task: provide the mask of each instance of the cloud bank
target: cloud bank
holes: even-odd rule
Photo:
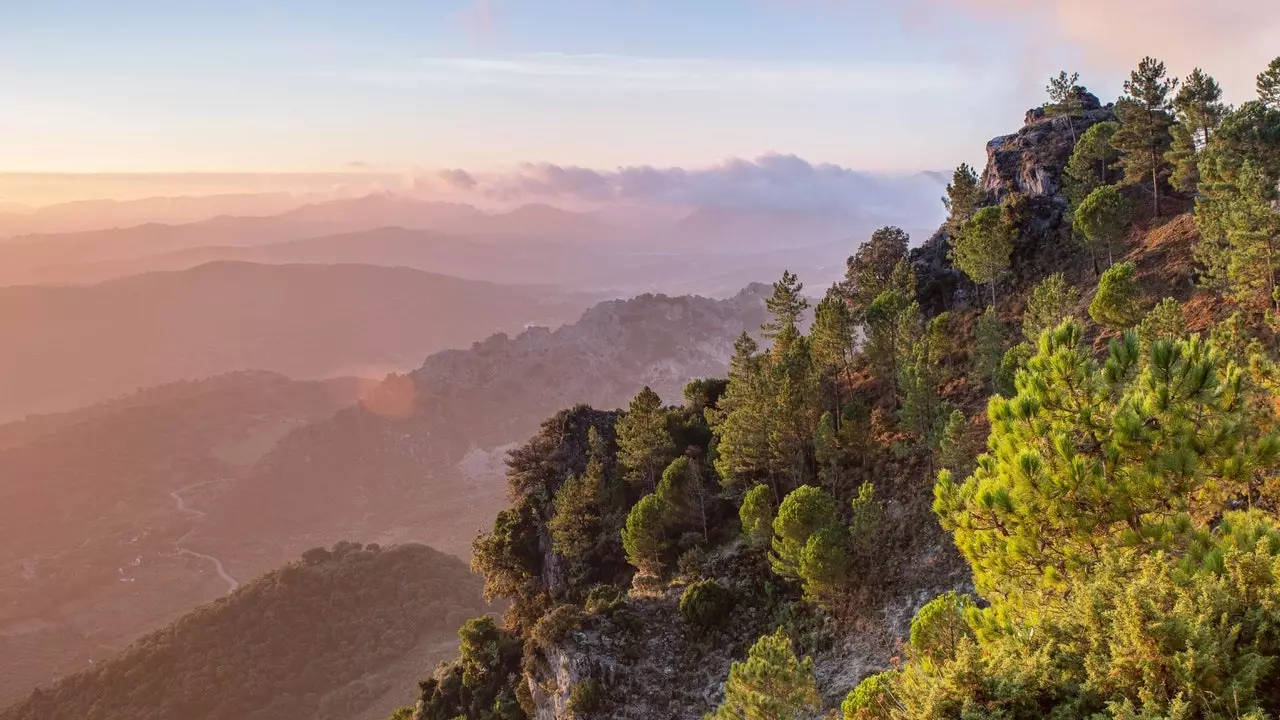
[[[734,158],[709,167],[693,169],[676,167],[628,166],[608,171],[547,163],[525,163],[507,171],[478,173],[457,169],[420,173],[415,184],[416,192],[471,196],[498,203],[540,201],[573,205],[617,203],[723,207],[758,207],[779,210],[883,211],[922,210],[936,204],[941,185],[933,175],[892,176],[859,171],[827,163],[812,163],[794,155],[768,154],[750,160]]]

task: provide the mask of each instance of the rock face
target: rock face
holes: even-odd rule
[[[1047,114],[1044,108],[1033,108],[1026,113],[1023,127],[1016,133],[995,138],[987,143],[987,164],[982,174],[981,185],[991,203],[999,203],[1015,192],[1030,198],[1055,197],[1060,195],[1063,171],[1073,151],[1076,139],[1092,125],[1116,118],[1110,106],[1101,106],[1095,95],[1085,92],[1080,95],[1082,111],[1074,116]]]
[[[1014,243],[1013,268],[1015,275],[1032,264],[1028,260],[1046,250],[1055,252],[1070,243],[1070,222],[1067,214],[1069,203],[1063,192],[1063,174],[1078,139],[1088,128],[1098,123],[1116,119],[1111,105],[1103,106],[1093,94],[1083,91],[1079,94],[1081,109],[1075,116],[1055,115],[1041,107],[1028,110],[1024,117],[1024,125],[1018,132],[993,138],[986,146],[987,163],[980,177],[980,187],[987,194],[983,206],[1016,201],[1019,231]],[[966,303],[974,294],[973,284],[952,265],[949,255],[951,237],[944,225],[919,248],[912,251],[910,260],[916,272],[919,300],[926,309],[935,313]]]

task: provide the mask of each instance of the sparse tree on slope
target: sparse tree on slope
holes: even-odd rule
[[[1280,109],[1280,56],[1269,62],[1268,68],[1257,76],[1256,85],[1259,100],[1268,107]]]
[[[666,531],[666,523],[669,510],[657,495],[651,494],[643,497],[629,512],[622,534],[623,546],[628,562],[644,575],[660,576],[662,571],[662,557],[667,548]]]
[[[1074,117],[1080,113],[1081,107],[1080,95],[1084,89],[1078,86],[1079,72],[1068,75],[1065,71],[1061,71],[1058,76],[1050,78],[1046,90],[1049,97],[1049,102],[1058,113],[1067,116],[1073,145],[1077,142],[1074,126]]]
[[[1042,332],[1056,328],[1064,319],[1072,315],[1081,298],[1081,290],[1068,282],[1062,272],[1052,274],[1039,283],[1033,290],[1027,301],[1023,316],[1023,335],[1031,343],[1037,342]]]
[[[1114,264],[1114,250],[1124,236],[1129,227],[1131,211],[1128,201],[1115,186],[1108,185],[1097,188],[1076,208],[1074,221],[1075,227],[1086,239],[1089,249],[1095,255],[1101,251],[1105,252],[1108,269]]]
[[[774,283],[772,296],[766,299],[766,307],[774,318],[762,327],[764,336],[774,341],[773,350],[775,354],[784,353],[799,334],[798,325],[800,318],[810,305],[808,299],[802,295],[803,285],[795,274],[785,270],[781,280]]]
[[[1116,178],[1112,168],[1120,158],[1120,152],[1112,145],[1112,139],[1120,127],[1119,122],[1107,121],[1092,126],[1083,133],[1072,154],[1065,168],[1067,198],[1075,206],[1097,187],[1114,182]]]
[[[1216,80],[1196,67],[1185,79],[1174,100],[1174,105],[1182,122],[1186,125],[1201,147],[1207,145],[1213,133],[1226,115],[1227,109],[1222,100],[1222,91]]]
[[[945,187],[947,195],[941,200],[948,212],[947,229],[953,238],[958,236],[977,210],[978,203],[982,200],[984,194],[979,184],[979,178],[976,172],[966,164],[962,163],[954,172],[952,182]]]
[[[1130,261],[1113,266],[1103,273],[1099,281],[1097,292],[1089,307],[1089,314],[1096,322],[1114,329],[1126,329],[1132,326],[1142,318],[1141,294],[1136,282],[1136,265]]]
[[[659,473],[676,453],[676,449],[666,428],[666,416],[661,399],[652,389],[646,387],[630,401],[627,414],[617,423],[618,445],[618,460],[628,479],[634,486],[650,490],[655,490]]]
[[[774,634],[761,637],[751,648],[745,661],[733,663],[725,687],[725,702],[715,711],[705,716],[705,720],[797,720],[808,717],[820,709],[820,699],[810,658],[798,659],[784,630],[780,628]]]
[[[907,255],[909,235],[898,227],[886,226],[875,231],[869,240],[860,247],[854,255],[848,258],[845,281],[841,284],[841,292],[848,301],[855,315],[859,315],[882,293],[890,288],[895,268]]]
[[[1153,215],[1159,216],[1159,182],[1170,170],[1164,155],[1170,144],[1169,128],[1173,121],[1170,113],[1172,106],[1170,95],[1178,84],[1177,78],[1167,78],[1165,64],[1146,56],[1124,84],[1125,95],[1116,106],[1116,113],[1122,123],[1111,142],[1122,151],[1126,182],[1134,184],[1150,180],[1153,198]]]
[[[774,503],[773,494],[768,485],[760,484],[755,486],[745,494],[739,512],[742,533],[747,542],[758,547],[765,547],[772,537],[774,516]]]
[[[995,285],[1001,274],[1009,268],[1012,251],[1012,231],[999,207],[989,206],[981,209],[966,223],[952,246],[951,255],[953,262],[975,283],[989,285],[992,308],[996,305]]]

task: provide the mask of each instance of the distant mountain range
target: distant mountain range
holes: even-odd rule
[[[386,548],[342,542],[330,550],[314,549],[298,560],[242,586],[231,595],[196,609],[169,625],[138,640],[124,652],[96,663],[93,667],[36,690],[24,701],[0,712],[0,720],[48,720],[78,718],[101,720],[270,720],[293,717],[315,720],[383,720],[415,690],[417,680],[457,649],[457,627],[486,610],[480,598],[480,580],[459,560],[418,544]]]
[[[844,204],[786,209],[764,206],[699,206],[675,211],[669,206],[618,206],[577,213],[541,204],[525,205],[506,212],[488,213],[466,204],[430,202],[387,194],[314,203],[267,216],[215,217],[184,224],[151,224],[65,233],[24,235],[0,241],[0,284],[41,284],[90,283],[149,271],[186,269],[211,260],[320,263],[340,261],[409,267],[468,278],[501,282],[570,284],[579,289],[625,294],[649,291],[727,294],[735,287],[711,283],[693,268],[713,260],[719,271],[737,276],[749,269],[751,281],[769,280],[785,266],[775,254],[787,251],[786,267],[807,270],[807,276],[826,283],[825,266],[839,265],[876,226],[895,223],[910,229],[931,227],[940,212],[936,198],[941,189],[935,176],[923,174],[885,184],[867,184],[864,196]]]
[[[0,419],[81,406],[152,385],[244,369],[271,370],[302,379],[351,374],[378,377],[389,371],[416,366],[424,356],[441,349],[466,346],[496,330],[517,331],[530,324],[557,324],[575,318],[588,303],[587,297],[535,287],[511,287],[398,268],[363,265],[269,265],[218,261],[182,271],[144,274],[84,287],[0,287],[0,334],[6,347],[0,358]]]
[[[301,383],[273,373],[244,372],[159,387],[82,409],[0,426],[0,656],[25,658],[21,667],[0,676],[0,705],[50,678],[100,662],[142,634],[315,546],[351,539],[386,544],[421,542],[466,557],[470,541],[505,502],[504,461],[506,449],[532,435],[546,416],[579,402],[619,408],[646,383],[676,403],[687,380],[724,374],[734,338],[764,321],[767,286],[754,286],[727,300],[652,295],[597,304],[568,326],[495,335],[466,349],[435,352],[414,371],[375,383],[353,379]]]

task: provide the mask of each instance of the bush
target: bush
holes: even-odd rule
[[[538,620],[532,632],[532,639],[537,648],[548,649],[563,641],[570,632],[580,627],[583,619],[582,612],[575,605],[563,604],[555,608]]]
[[[567,708],[571,716],[575,718],[582,714],[598,711],[604,704],[604,691],[598,680],[592,678],[575,684],[570,693],[567,703]]]
[[[680,597],[679,610],[683,619],[690,624],[706,628],[719,624],[727,615],[733,603],[732,593],[713,579],[708,579],[689,586]]]
[[[1089,315],[1098,323],[1116,329],[1125,329],[1132,326],[1141,319],[1142,313],[1140,292],[1135,280],[1137,269],[1133,262],[1124,262],[1111,267],[1102,274],[1098,286],[1097,292],[1089,307]]]
[[[595,586],[589,591],[585,603],[585,608],[588,613],[610,616],[623,605],[625,598],[625,591],[617,586],[605,584]]]

